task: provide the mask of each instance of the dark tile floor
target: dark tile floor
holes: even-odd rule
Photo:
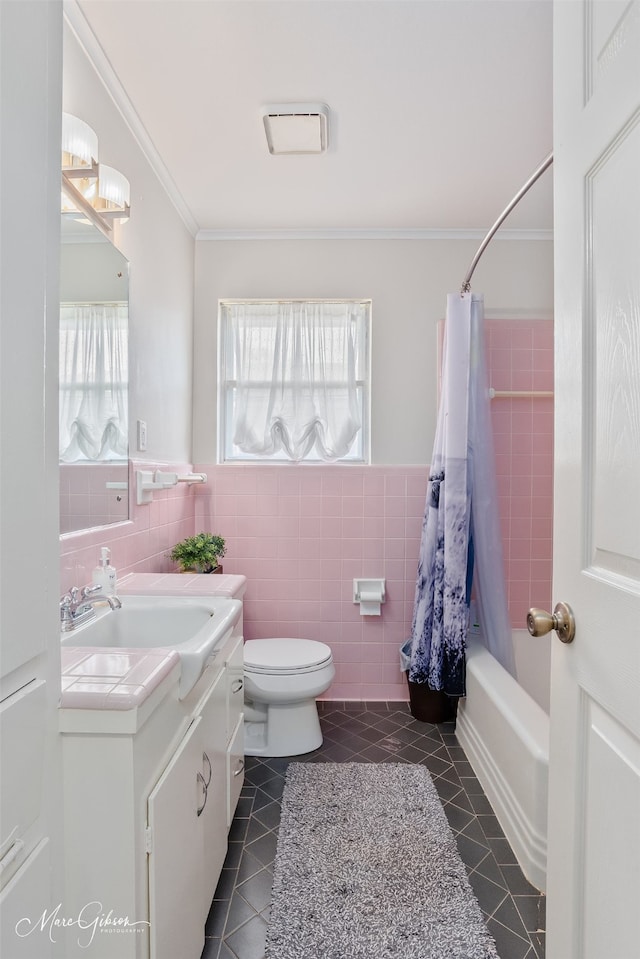
[[[406,703],[320,703],[319,710],[325,740],[320,750],[292,760],[311,762],[400,762],[424,764],[431,773],[468,872],[471,883],[496,942],[500,959],[543,959],[545,950],[545,898],[526,881],[485,796],[456,738],[454,722],[435,725],[413,720]],[[248,757],[244,787],[230,833],[229,851],[205,928],[206,939],[202,959],[263,959],[284,778],[290,759],[260,759]]]

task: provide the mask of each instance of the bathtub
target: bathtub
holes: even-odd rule
[[[456,735],[491,804],[526,878],[538,889],[545,890],[546,878],[549,717],[541,705],[548,696],[548,671],[550,648],[546,643],[531,639],[526,631],[514,632],[517,674],[524,679],[535,672],[535,687],[532,691],[539,703],[499,664],[475,636],[469,638],[467,657],[467,697],[460,700],[457,716]],[[525,662],[533,656],[538,661],[535,671]]]

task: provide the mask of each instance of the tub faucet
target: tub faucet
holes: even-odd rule
[[[94,607],[106,601],[112,610],[120,609],[122,604],[117,596],[102,595],[102,585],[92,584],[81,588],[73,587],[66,594],[62,596],[59,603],[61,628],[63,632],[74,630],[76,625],[86,622],[95,616]]]

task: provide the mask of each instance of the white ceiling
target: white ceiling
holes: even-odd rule
[[[139,123],[160,156],[184,206],[199,229],[219,231],[321,230],[486,230],[552,147],[552,6],[550,0],[79,0],[78,4],[133,107]],[[321,156],[270,156],[260,117],[261,104],[288,101],[323,101],[330,106],[329,151]],[[545,174],[504,224],[510,228],[537,230],[552,228],[551,173]]]

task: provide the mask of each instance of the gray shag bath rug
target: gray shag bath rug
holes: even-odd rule
[[[496,944],[488,932],[438,796],[425,767],[399,764],[315,764],[293,763],[289,765],[283,798],[265,959],[497,959]]]

